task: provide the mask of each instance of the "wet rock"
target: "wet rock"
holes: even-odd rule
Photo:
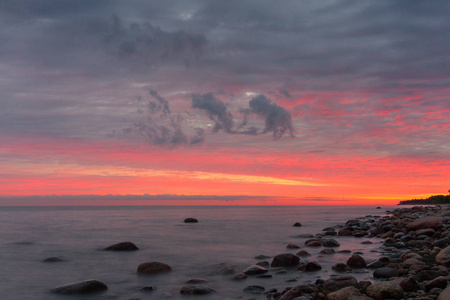
[[[235,274],[236,272],[236,271],[233,265],[226,263],[222,264],[221,265],[218,272],[219,274],[226,275]]]
[[[311,238],[315,237],[311,234],[299,234],[301,235],[297,235],[296,237],[301,238]]]
[[[184,221],[184,223],[198,223],[198,219],[190,217],[191,218],[186,218]]]
[[[255,264],[264,268],[269,268],[270,266],[269,262],[267,261],[262,261],[258,262]]]
[[[333,292],[343,288],[351,286],[356,287],[358,287],[358,282],[356,278],[350,275],[341,275],[337,276],[333,276],[326,280],[323,284],[323,288],[328,291]]]
[[[433,270],[423,270],[419,272],[414,276],[415,278],[418,282],[422,282],[434,279],[438,277],[439,277],[439,273]]]
[[[323,246],[326,247],[339,247],[340,245],[336,240],[332,239],[326,239],[325,241],[324,239]]]
[[[311,255],[308,251],[304,250],[300,250],[296,255],[302,257],[310,256]]]
[[[404,297],[404,293],[401,287],[397,282],[391,281],[385,281],[383,282],[376,282],[369,286],[366,291],[367,295],[375,300],[396,299],[401,299]]]
[[[88,280],[71,283],[57,287],[52,289],[52,293],[67,295],[73,295],[86,294],[98,292],[106,290],[108,288],[106,284],[97,280],[90,279]]]
[[[435,259],[437,263],[448,266],[450,265],[450,246],[447,246],[447,247],[443,249],[437,254]]]
[[[276,300],[292,300],[297,298],[295,297],[300,297],[305,295],[306,294],[313,294],[317,293],[317,289],[315,287],[308,285],[299,285],[290,289],[279,298]]]
[[[187,286],[183,286],[180,291],[180,294],[195,295],[202,295],[209,294],[214,292],[216,291],[208,286],[202,285],[189,285]]]
[[[336,291],[331,293],[326,296],[326,300],[347,300],[351,298],[351,297],[362,296],[361,292],[356,288],[352,286],[349,286]]]
[[[438,300],[446,300],[450,299],[450,286],[446,288],[442,291],[437,299]]]
[[[65,260],[61,258],[57,257],[50,257],[45,259],[44,258],[43,262],[50,263],[60,262],[64,262]]]
[[[440,218],[436,217],[423,217],[425,218],[418,219],[406,225],[407,230],[411,230],[428,229],[428,228],[435,229],[440,229],[443,225],[443,224]]]
[[[271,264],[271,267],[295,267],[299,264],[300,258],[297,256],[291,253],[282,253],[284,254],[279,254],[274,257]]]
[[[162,273],[170,272],[172,270],[170,266],[164,263],[158,262],[146,262],[139,265],[137,271],[138,274],[146,275]]]
[[[248,267],[241,273],[244,273],[246,275],[258,275],[263,274],[269,271],[265,268],[257,265],[252,265]]]
[[[329,248],[325,249],[324,249],[320,251],[321,254],[325,254],[327,255],[334,254],[335,252],[333,249]]]
[[[293,244],[289,244],[285,247],[288,249],[297,249],[302,248],[300,246]]]
[[[236,281],[240,281],[246,279],[248,276],[242,273],[239,273],[235,275],[232,278],[232,280]]]
[[[305,271],[308,272],[312,272],[317,271],[322,269],[321,265],[318,263],[314,261],[306,263],[305,267]]]
[[[270,274],[264,274],[260,275],[257,275],[256,278],[259,278],[266,279],[274,277]]]
[[[399,275],[399,274],[395,269],[387,267],[382,267],[377,269],[376,269],[373,274],[373,277],[376,278],[385,278],[398,277]]]
[[[354,254],[348,259],[347,264],[349,266],[354,269],[365,268],[367,265],[365,261],[360,255],[356,254]]]
[[[299,222],[297,222],[292,225],[295,227],[302,227],[302,224]]]
[[[441,276],[439,276],[434,279],[429,281],[426,283],[425,284],[425,290],[428,291],[429,291],[434,288],[438,288],[442,289],[446,288],[447,284],[447,280],[445,277]]]
[[[399,284],[405,292],[414,292],[418,290],[419,289],[419,285],[417,281],[412,277],[409,277],[402,279]]]
[[[384,263],[378,260],[378,261],[373,262],[367,265],[367,268],[372,269],[376,269],[381,268],[386,266],[386,263]]]
[[[271,258],[271,256],[261,255],[259,255],[253,258],[260,260]]]
[[[142,287],[140,290],[140,291],[147,292],[151,292],[156,290],[157,288],[153,286],[144,286],[146,287]]]
[[[265,290],[265,288],[263,286],[259,285],[250,285],[245,288],[244,289],[245,292],[248,292],[254,294],[262,294]]]
[[[203,284],[208,282],[208,280],[200,278],[193,278],[195,279],[191,279],[186,282],[188,284]]]
[[[122,243],[118,243],[105,248],[104,250],[109,251],[132,251],[139,250],[139,249],[134,243],[130,242],[120,242]]]
[[[353,230],[347,229],[344,228],[344,229],[339,230],[338,235],[341,236],[351,236],[353,232]]]
[[[338,272],[350,272],[351,270],[351,268],[347,265],[343,263],[339,263],[335,264],[332,268],[334,270]]]

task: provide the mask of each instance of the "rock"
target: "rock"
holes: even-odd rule
[[[303,257],[312,255],[307,251],[305,250],[301,250],[295,255]]]
[[[407,230],[415,230],[432,228],[433,229],[440,229],[443,225],[443,224],[440,218],[436,217],[423,217],[425,218],[418,219],[406,225]]]
[[[319,252],[322,254],[326,254],[328,255],[333,254],[336,252],[332,249],[328,248],[326,249],[324,249]]]
[[[323,246],[326,247],[339,247],[340,245],[336,240],[332,239],[326,239],[325,241],[324,239]]]
[[[200,278],[193,278],[195,279],[191,279],[186,282],[188,284],[203,284],[208,282],[208,280]]]
[[[376,261],[367,265],[367,268],[372,269],[376,269],[381,268],[386,266],[386,263],[382,262],[378,260],[379,261]]]
[[[356,278],[350,275],[341,275],[337,276],[333,276],[326,280],[323,284],[323,288],[328,291],[333,292],[343,288],[351,286],[356,287],[358,287],[358,282]]]
[[[235,275],[232,278],[232,280],[237,281],[243,280],[247,278],[248,276],[242,273],[239,273]]]
[[[274,277],[270,274],[264,274],[260,275],[257,275],[256,278],[262,278],[265,279]]]
[[[425,283],[425,290],[428,291],[429,291],[434,288],[438,288],[442,289],[446,288],[447,284],[447,279],[442,276],[440,276],[436,278]]]
[[[304,295],[305,294],[313,294],[317,292],[317,290],[315,287],[308,285],[299,285],[290,289],[284,294],[279,298],[276,300],[291,300],[298,299],[295,297],[300,297]]]
[[[194,218],[193,218],[189,217],[191,218],[186,218],[184,221],[184,223],[198,223],[198,219]]]
[[[220,265],[222,266],[219,269],[218,273],[224,275],[235,274],[236,272],[236,271],[233,265],[225,263]]]
[[[314,261],[306,263],[305,267],[305,271],[307,272],[311,272],[321,270],[322,268],[320,264]]]
[[[300,246],[293,244],[289,244],[285,247],[288,249],[299,249],[300,247]]]
[[[436,247],[443,248],[449,245],[450,243],[450,239],[448,235],[447,237],[437,240],[433,243],[432,244],[433,247]]]
[[[398,272],[394,269],[389,267],[382,267],[377,269],[376,269],[373,274],[373,277],[376,278],[386,278],[397,277],[399,276]]]
[[[435,234],[435,230],[430,228],[425,228],[427,229],[421,229],[416,231],[416,236],[418,236],[425,235],[430,237],[434,235]]]
[[[348,229],[344,229],[346,228],[339,230],[338,235],[341,236],[351,236],[353,232],[352,230]]]
[[[67,295],[72,295],[87,294],[91,293],[98,292],[105,290],[108,288],[106,284],[97,280],[90,279],[88,280],[71,283],[57,287],[53,289],[52,290],[53,293]]]
[[[118,243],[105,248],[104,250],[109,251],[134,251],[139,249],[134,243],[130,242],[120,242],[122,243]]]
[[[260,260],[271,258],[271,256],[261,255],[257,255],[259,256],[254,257],[255,259]]]
[[[156,290],[157,288],[153,286],[145,286],[144,288],[143,286],[140,290],[144,292],[151,292]]]
[[[449,286],[443,290],[437,299],[438,300],[446,300],[450,299],[450,286]]]
[[[312,238],[315,236],[311,234],[299,234],[301,235],[297,235],[296,237],[301,238]]]
[[[412,277],[408,277],[403,279],[402,279],[399,284],[405,292],[414,292],[418,290],[419,288],[418,282]]]
[[[180,294],[196,295],[200,295],[209,294],[215,292],[215,290],[207,286],[201,285],[189,285],[187,286],[183,286],[180,291]]]
[[[365,261],[362,257],[357,254],[354,254],[348,259],[347,264],[349,266],[352,268],[356,269],[361,268],[365,268],[367,265]]]
[[[384,281],[382,282],[376,282],[369,286],[366,291],[367,295],[375,300],[396,299],[401,299],[404,297],[404,293],[401,287],[397,282],[391,281]]]
[[[241,273],[244,273],[246,275],[258,275],[263,274],[269,271],[265,268],[257,265],[252,265],[248,267]]]
[[[439,273],[433,270],[423,270],[419,272],[414,276],[415,278],[418,282],[422,282],[434,279],[438,277],[439,277]]]
[[[282,253],[284,254],[279,254],[274,257],[271,264],[271,267],[295,267],[299,264],[300,258],[297,256],[291,253]]]
[[[338,272],[350,272],[351,270],[351,268],[347,265],[343,263],[339,263],[335,264],[332,268],[334,270]]]
[[[297,222],[292,225],[295,227],[302,227],[302,224],[299,222]]]
[[[450,265],[450,246],[447,246],[447,247],[443,249],[437,254],[435,259],[437,263],[448,266]]]
[[[64,259],[57,257],[51,257],[44,259],[43,262],[50,263],[61,262],[65,261]]]
[[[245,293],[246,292],[248,292],[254,294],[260,294],[264,292],[265,290],[266,289],[262,286],[258,285],[251,285],[244,288]]]
[[[352,297],[358,296],[362,296],[361,292],[356,288],[352,286],[347,286],[349,287],[346,287],[331,293],[326,296],[326,300],[347,300],[351,298]]]
[[[140,274],[145,275],[162,273],[169,272],[172,270],[170,266],[164,263],[158,262],[147,262],[143,263],[138,266],[137,273]]]
[[[270,266],[269,262],[267,261],[262,261],[258,262],[255,264],[264,268],[269,268]]]

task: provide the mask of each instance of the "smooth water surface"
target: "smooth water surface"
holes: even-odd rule
[[[313,255],[307,260],[315,260],[323,266],[323,271],[311,273],[290,271],[285,274],[277,274],[275,269],[270,271],[274,278],[258,279],[253,277],[237,282],[231,280],[232,275],[220,275],[218,271],[221,263],[233,264],[238,272],[259,261],[253,258],[261,254],[271,256],[288,252],[295,253],[299,251],[286,249],[286,245],[291,243],[303,246],[305,239],[296,237],[301,234],[316,234],[326,227],[344,223],[349,219],[369,215],[381,215],[394,207],[384,207],[380,210],[370,206],[208,206],[154,207],[0,207],[0,293],[2,299],[81,299],[80,297],[53,295],[48,290],[60,285],[86,279],[96,279],[108,284],[108,290],[98,295],[83,297],[87,299],[159,299],[163,298],[182,299],[191,298],[179,294],[180,289],[188,279],[201,278],[209,280],[208,285],[217,291],[214,295],[198,296],[202,299],[265,299],[265,295],[250,295],[243,292],[244,287],[253,284],[259,284],[265,287],[282,289],[306,282],[315,282],[318,277],[326,279],[335,272],[330,267],[338,262],[345,262],[351,254],[318,255],[321,248],[306,248]],[[360,244],[367,238],[334,237],[341,245],[338,250],[362,251],[366,260],[376,259],[380,255],[377,251],[381,241],[374,238],[370,239],[375,244],[369,245]],[[140,276],[135,273],[139,264],[148,261],[157,261],[169,264],[174,271],[164,275]],[[139,247],[139,251],[120,253],[101,250],[107,246],[124,241],[131,241]],[[63,258],[65,262],[43,263],[43,259],[55,256]],[[354,275],[359,279],[371,279],[371,272],[364,272]],[[196,217],[200,223],[182,223],[186,217]],[[150,292],[139,291],[143,286],[155,286],[157,290]],[[291,226],[297,221],[302,223],[302,227]],[[285,282],[294,278],[297,282]]]

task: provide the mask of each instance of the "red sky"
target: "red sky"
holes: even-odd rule
[[[263,3],[176,1],[168,3],[86,3],[52,6],[48,3],[14,2],[0,7],[0,64],[0,205],[385,205],[447,192],[450,187],[450,82],[449,73],[448,4],[373,2],[330,1],[286,1],[276,6]],[[32,196],[60,195],[139,195],[148,194],[147,199],[105,198],[90,201],[88,197],[49,199]]]

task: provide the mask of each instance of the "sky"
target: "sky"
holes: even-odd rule
[[[399,201],[448,193],[450,183],[450,1],[352,1],[346,0],[300,1],[180,0],[176,1],[64,0],[0,0],[0,205],[372,205],[395,204]]]

